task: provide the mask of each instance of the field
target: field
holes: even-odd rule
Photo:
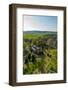
[[[23,34],[23,74],[37,74],[52,73],[57,73],[57,32],[40,31],[24,31]]]

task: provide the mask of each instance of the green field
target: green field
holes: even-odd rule
[[[36,32],[28,31],[30,32],[24,32],[23,37],[23,74],[26,74],[24,75],[29,74],[37,74],[52,73],[57,73],[57,33],[55,32],[38,32],[34,31]]]

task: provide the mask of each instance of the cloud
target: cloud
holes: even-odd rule
[[[57,24],[57,20],[52,20],[53,17],[47,16],[48,17],[44,16],[46,17],[40,16],[34,16],[28,15],[24,15],[24,31],[28,31],[32,30],[30,31],[34,30],[35,32],[35,30],[46,31],[56,31],[57,28],[55,27],[57,27],[56,22]],[[55,18],[54,17],[54,19],[55,19]],[[52,21],[52,22],[51,23],[51,21]]]

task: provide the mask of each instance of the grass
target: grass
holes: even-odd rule
[[[45,36],[47,39],[48,35],[42,34],[44,35],[38,34],[25,34],[23,35],[24,39],[34,39],[43,38]]]
[[[47,72],[51,73],[52,72],[57,72],[57,53],[56,49],[51,49],[49,55],[50,53],[51,57],[50,59],[48,56],[45,57],[44,62],[45,62],[44,67],[45,67]]]

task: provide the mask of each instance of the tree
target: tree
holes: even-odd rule
[[[35,65],[36,61],[36,58],[34,54],[32,54],[32,61]]]

